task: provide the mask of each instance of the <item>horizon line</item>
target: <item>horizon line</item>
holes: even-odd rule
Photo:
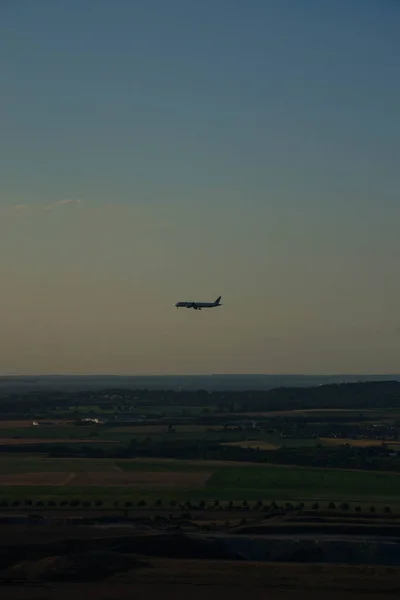
[[[101,373],[87,373],[83,374],[71,373],[47,373],[49,374],[32,373],[0,374],[0,378],[44,377],[113,377],[117,378],[128,377],[218,377],[344,377],[356,377],[360,376],[365,377],[390,377],[394,376],[399,377],[400,373],[378,373],[348,372],[316,373],[292,373],[284,372],[282,373],[208,373],[195,374],[191,373],[187,374],[180,373],[166,374],[123,374]]]

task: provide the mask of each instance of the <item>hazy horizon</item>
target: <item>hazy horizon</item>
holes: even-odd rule
[[[92,391],[110,389],[141,389],[158,390],[173,389],[183,391],[187,390],[230,391],[245,391],[254,390],[265,391],[285,387],[312,387],[333,384],[400,381],[400,375],[311,375],[291,374],[259,375],[239,374],[177,375],[127,375],[123,376],[107,375],[42,375],[20,376],[0,376],[0,393],[14,393],[35,391],[54,392]]]
[[[258,372],[248,373],[244,372],[230,373],[214,373],[210,372],[186,373],[173,372],[163,373],[115,373],[110,372],[64,373],[45,373],[31,372],[19,373],[0,373],[0,379],[13,378],[86,378],[171,378],[210,378],[214,377],[239,378],[310,378],[355,378],[359,377],[368,379],[375,378],[381,379],[391,377],[400,377],[400,372],[369,373],[357,372],[323,372],[317,373],[287,372],[265,373]]]
[[[206,374],[388,374],[399,370],[400,342],[399,218],[400,158],[399,3],[358,0],[348,3],[291,0],[211,2],[100,0],[59,3],[43,0],[39,3],[3,3],[0,7],[0,123],[0,270],[2,275],[0,372],[7,374]],[[221,294],[224,307],[199,312],[173,307],[178,300],[212,301]]]

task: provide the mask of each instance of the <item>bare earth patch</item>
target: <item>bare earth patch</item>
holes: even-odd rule
[[[235,446],[243,448],[254,448],[252,449],[258,448],[261,450],[274,450],[280,447],[279,446],[262,440],[251,440],[247,441],[228,442],[221,445],[228,446]]]
[[[301,409],[281,410],[261,411],[257,411],[237,413],[236,414],[246,417],[251,416],[261,416],[265,417],[272,416],[293,416],[291,415],[299,416],[301,415],[306,416],[313,413],[326,413],[326,415],[338,413],[345,413],[351,415],[351,413],[359,414],[362,413],[372,413],[377,412],[376,409],[357,409],[335,408],[311,408],[309,409]]]
[[[92,485],[97,486],[108,486],[153,487],[157,488],[161,487],[170,488],[200,488],[204,486],[212,474],[208,472],[88,472],[86,473],[77,473],[73,478],[68,481],[68,485],[88,486]]]
[[[18,445],[39,444],[52,444],[56,443],[63,444],[61,443],[71,444],[78,443],[85,444],[102,443],[100,444],[115,443],[121,443],[117,440],[85,439],[62,439],[58,438],[54,439],[42,438],[0,438],[0,446]]]
[[[160,488],[202,488],[213,473],[207,472],[127,472],[114,470],[116,471],[73,472],[69,473],[62,472],[13,473],[0,475],[0,486],[27,486],[31,485],[44,486],[108,486]]]
[[[53,486],[61,485],[66,478],[66,474],[62,472],[37,472],[35,473],[22,473],[4,474],[0,475],[0,486],[27,486],[31,485],[44,486]]]
[[[212,469],[219,466],[227,466],[232,467],[239,466],[242,468],[259,468],[261,463],[252,462],[220,460],[204,459],[194,460],[184,459],[185,465],[187,465],[204,468],[206,466],[210,466]],[[165,458],[157,457],[139,457],[141,458],[121,459],[120,463],[126,462],[142,464],[147,463],[152,465],[157,464],[164,465],[168,464],[175,465],[182,463],[182,459]],[[278,465],[280,467],[286,465]]]
[[[32,425],[32,421],[26,420],[20,420],[18,421],[0,421],[0,429],[11,429],[20,428],[31,427]]]
[[[343,445],[347,444],[351,446],[357,446],[361,447],[370,446],[380,446],[383,444],[391,445],[392,446],[396,445],[400,445],[400,442],[371,439],[361,439],[339,438],[321,438],[321,441],[334,445]]]

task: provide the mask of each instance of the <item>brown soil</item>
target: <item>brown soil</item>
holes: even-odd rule
[[[109,600],[117,598],[121,600],[156,599],[170,600],[178,598],[217,600],[247,600],[250,593],[253,600],[263,599],[272,600],[320,600],[321,596],[328,600],[386,600],[399,597],[400,587],[400,567],[323,565],[319,564],[265,563],[188,558],[176,559],[149,557],[142,560],[131,554],[121,553],[116,561],[114,553],[116,531],[106,530],[101,531],[83,527],[4,527],[0,529],[1,546],[5,550],[4,559],[9,565],[0,584],[1,597],[10,600],[80,600]],[[76,583],[77,578],[96,567],[97,562],[106,564],[108,569],[106,579],[101,582]],[[50,542],[57,551],[56,545],[67,539],[78,542],[67,551],[67,560],[60,560],[58,552],[48,555],[38,547]],[[20,548],[25,555],[27,547],[33,545],[41,556],[19,559],[10,565],[9,556]],[[33,582],[32,578],[53,578],[68,572],[72,578],[64,582]],[[22,580],[11,583],[4,583],[6,572],[19,576]],[[90,539],[94,553],[83,548]],[[120,530],[119,535],[127,539],[127,533]],[[86,552],[85,557],[81,561],[81,552]],[[146,539],[141,534],[142,544]]]
[[[112,443],[110,444],[121,443],[117,440],[113,440],[75,439],[62,439],[58,438],[54,439],[44,438],[0,438],[0,445],[4,446],[15,445],[43,444],[52,444],[56,443],[65,444],[72,444],[77,443],[84,444],[99,443],[103,444]]]
[[[13,421],[1,421],[0,419],[0,429],[11,429],[20,428],[31,427],[32,425],[32,421],[27,420]]]
[[[349,569],[345,567],[328,566],[322,568],[316,565],[299,566],[295,565],[266,565],[257,563],[235,564],[218,561],[152,560],[151,568],[135,569],[100,583],[37,583],[1,585],[2,596],[8,600],[95,600],[111,600],[117,598],[121,600],[173,600],[184,598],[197,600],[247,600],[250,593],[253,600],[321,600],[321,594],[325,600],[386,600],[398,597],[400,586],[399,572],[395,569],[372,569],[360,567]]]
[[[196,488],[203,487],[211,475],[211,473],[203,472],[127,472],[116,471],[77,473],[53,472],[19,473],[0,475],[0,485],[7,486],[31,485],[46,486],[58,485],[95,486],[124,486],[169,487],[175,488],[179,487]]]
[[[396,445],[400,445],[400,442],[396,441],[392,441],[372,439],[362,439],[340,438],[321,438],[321,441],[334,445],[343,445],[347,444],[351,446],[357,446],[361,447],[370,446],[380,446],[383,444],[394,446]]]
[[[25,473],[3,474],[0,475],[0,486],[27,486],[32,485],[45,486],[60,485],[66,478],[67,474],[62,472],[38,472],[34,473]]]
[[[230,446],[246,448],[258,448],[261,450],[274,450],[280,447],[279,446],[262,440],[250,440],[246,441],[227,442],[220,445],[226,446]]]
[[[183,488],[181,487],[195,488],[203,487],[212,474],[208,472],[122,472],[114,471],[116,472],[98,472],[78,473],[69,481],[69,485],[75,485],[84,486],[89,485],[112,486],[131,486],[162,487]]]

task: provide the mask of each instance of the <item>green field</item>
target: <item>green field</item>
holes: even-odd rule
[[[67,425],[39,427],[30,426],[24,427],[1,428],[0,437],[6,444],[6,440],[50,440],[63,441],[67,443],[82,440],[88,440],[99,444],[103,441],[108,442],[118,442],[127,445],[133,438],[140,443],[146,439],[156,442],[177,441],[187,441],[200,440],[212,443],[223,443],[258,440],[267,444],[271,444],[277,448],[282,446],[291,447],[314,447],[323,442],[317,438],[310,439],[282,438],[264,434],[256,429],[248,431],[229,431],[221,428],[193,424],[173,426],[174,432],[168,432],[168,425],[125,425],[120,427],[98,426],[81,426]]]
[[[120,498],[136,500],[143,498],[150,503],[161,497],[164,503],[173,500],[215,500],[240,502],[244,500],[253,501],[259,500],[300,501],[326,500],[359,502],[396,505],[400,496],[400,475],[382,472],[336,470],[268,465],[263,466],[246,463],[227,463],[202,461],[168,460],[138,460],[84,459],[8,458],[0,461],[0,476],[35,473],[78,473],[97,472],[99,485],[0,485],[0,499],[20,499],[24,498],[45,499],[59,498],[101,499],[107,502]],[[211,473],[204,487],[156,487],[115,485],[106,487],[101,484],[101,474],[109,471],[131,473],[149,472],[165,474],[203,472]]]

